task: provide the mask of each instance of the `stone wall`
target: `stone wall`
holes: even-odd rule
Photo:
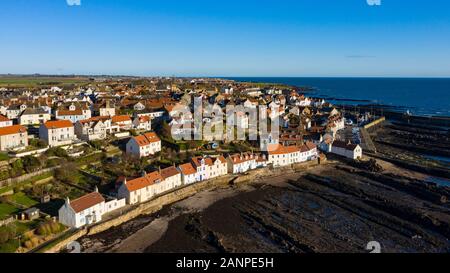
[[[0,187],[14,186],[16,184],[25,181],[34,177],[42,174],[51,172],[52,171],[60,167],[51,167],[53,168],[49,168],[37,171],[33,173],[23,175],[19,177],[6,179],[7,180],[0,181]]]
[[[366,124],[363,128],[366,129],[366,130],[371,128],[384,122],[387,119],[384,117],[382,117],[370,123]]]

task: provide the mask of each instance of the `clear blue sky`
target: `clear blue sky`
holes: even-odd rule
[[[65,0],[0,0],[0,73],[103,74],[201,76],[397,76],[450,77],[450,0],[382,0],[382,5],[377,7],[367,5],[366,0],[229,0],[225,1],[213,0],[81,0],[81,6],[68,6]]]

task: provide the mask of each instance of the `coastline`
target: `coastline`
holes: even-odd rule
[[[448,227],[450,220],[439,197],[448,194],[448,188],[435,187],[423,182],[427,176],[422,173],[405,169],[384,161],[377,160],[384,170],[377,174],[330,159],[329,163],[295,173],[256,179],[237,185],[225,185],[212,189],[208,189],[164,207],[159,211],[140,219],[134,219],[112,230],[84,237],[79,240],[87,253],[107,252],[112,253],[179,253],[206,252],[210,253],[225,252],[239,253],[252,252],[287,252],[291,253],[326,252],[364,252],[364,244],[372,238],[382,241],[387,252],[420,252],[424,249],[431,252],[440,252],[450,250],[448,242],[442,241],[441,237],[450,234]],[[424,215],[433,220],[432,224],[419,215]],[[411,202],[417,203],[414,207],[404,206]],[[410,240],[416,235],[421,237]],[[362,228],[366,232],[358,232]]]
[[[273,185],[279,187],[288,187],[288,181],[292,179],[296,179],[303,175],[302,173],[292,173],[273,176],[267,176],[251,182],[232,186],[221,186],[211,189],[206,189],[184,199],[165,206],[159,211],[153,214],[143,218],[146,224],[133,228],[133,221],[140,221],[140,219],[133,219],[128,222],[123,224],[124,229],[132,228],[133,232],[126,232],[132,235],[123,237],[123,230],[118,229],[111,231],[81,238],[80,241],[86,253],[141,253],[154,243],[161,239],[172,221],[183,215],[194,213],[200,213],[214,204],[221,200],[236,196],[242,193],[254,191],[263,185]],[[105,240],[107,236],[109,240]]]

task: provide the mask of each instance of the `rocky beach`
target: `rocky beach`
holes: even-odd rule
[[[141,217],[99,234],[85,237],[80,240],[85,252],[147,252],[151,253],[194,252],[219,252],[244,253],[249,252],[314,253],[366,252],[366,244],[371,241],[380,242],[383,252],[450,252],[450,209],[447,201],[450,196],[450,189],[426,181],[428,175],[398,167],[378,159],[375,168],[366,165],[352,166],[331,159],[328,164],[295,174],[258,180],[244,185],[226,187],[202,192],[165,208],[157,214]]]

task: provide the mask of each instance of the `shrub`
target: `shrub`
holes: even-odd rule
[[[28,249],[34,248],[33,247],[33,242],[30,240],[24,242],[24,247]]]
[[[58,223],[54,222],[50,222],[50,228],[52,233],[54,234],[59,232],[60,230],[60,225]]]
[[[53,147],[55,148],[50,148],[46,153],[47,156],[54,156],[66,158],[68,157],[67,151],[63,149],[60,147]]]
[[[43,140],[39,139],[31,139],[29,143],[29,145],[30,145],[37,148],[43,148],[47,147],[47,143]]]
[[[71,163],[67,163],[60,168],[56,169],[54,173],[54,177],[58,180],[70,183],[75,183],[76,181],[76,177],[75,177],[78,172],[76,165],[77,164]]]
[[[41,166],[41,162],[35,157],[31,156],[28,156],[24,157],[22,161],[23,161],[24,168],[27,173],[31,173],[38,170]]]
[[[24,171],[24,168],[23,163],[21,159],[17,159],[19,160],[15,160],[12,164],[11,162],[11,175],[15,177],[18,176],[22,175]]]
[[[7,242],[15,237],[15,233],[14,229],[10,226],[2,226],[4,227],[0,227],[0,244],[3,244]]]
[[[33,247],[37,246],[37,244],[38,246],[40,241],[39,238],[35,237],[34,237],[30,240],[32,243]]]
[[[99,140],[93,140],[95,141],[91,141],[90,144],[91,146],[97,150],[98,150],[102,149],[104,145],[103,146],[103,142]]]
[[[47,223],[42,223],[44,224],[40,224],[37,230],[37,233],[42,236],[45,236],[51,234],[51,229]]]
[[[35,235],[33,231],[29,231],[25,232],[22,236],[23,240],[29,240],[35,236],[33,235]]]

